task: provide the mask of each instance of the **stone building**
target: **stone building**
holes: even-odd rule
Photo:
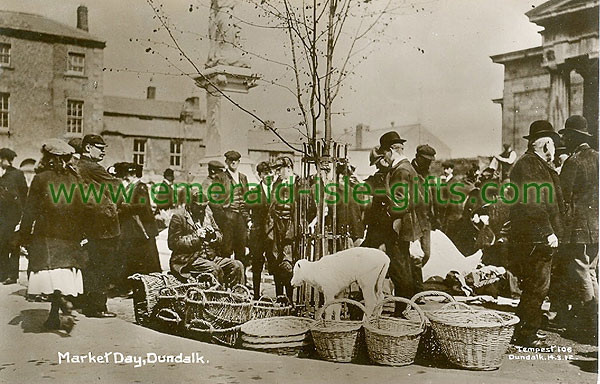
[[[16,165],[30,164],[39,158],[41,145],[46,138],[53,137],[69,138],[92,132],[99,133],[103,128],[103,50],[106,43],[88,33],[87,9],[81,6],[77,10],[77,29],[37,15],[17,12],[0,11],[0,147],[12,147],[17,153]]]
[[[184,102],[156,100],[156,87],[147,87],[147,99],[139,99],[111,96],[104,96],[104,125],[101,133],[109,146],[105,163],[110,164],[120,161],[131,161],[144,165],[145,175],[151,180],[161,180],[164,169],[171,168],[177,172],[178,179],[188,179],[188,171],[192,170],[204,153],[203,137],[205,129],[205,118],[200,109],[198,97],[190,97]]]
[[[599,0],[550,0],[526,13],[530,21],[545,28],[540,32],[543,38],[542,46],[492,56],[491,60],[505,67],[503,97],[494,101],[502,106],[502,141],[511,144],[519,154],[526,150],[527,143],[522,137],[527,134],[530,122],[541,119],[549,120],[557,130],[563,128],[564,122],[571,114],[582,114],[587,118],[590,130],[594,135],[594,144],[598,142],[598,53],[599,45],[598,20]]]

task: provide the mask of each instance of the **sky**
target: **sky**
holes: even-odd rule
[[[501,107],[491,101],[503,95],[503,66],[492,62],[488,56],[541,45],[540,27],[529,22],[524,13],[543,2],[539,0],[414,0],[420,12],[409,11],[396,15],[383,34],[381,40],[368,49],[367,57],[346,81],[334,108],[334,138],[352,141],[345,133],[361,122],[375,129],[420,123],[449,145],[454,157],[495,154],[501,150]],[[190,96],[200,96],[204,101],[204,94],[185,73],[193,72],[193,68],[171,47],[169,37],[159,24],[148,1],[161,8],[171,24],[176,26],[174,34],[179,44],[197,66],[203,68],[208,52],[207,40],[209,0],[3,0],[1,7],[6,10],[37,13],[72,26],[76,26],[76,8],[81,4],[88,6],[90,33],[106,42],[104,53],[104,94],[109,95],[144,98],[149,84],[157,87],[157,99],[181,101]],[[245,96],[244,106],[254,111],[264,120],[273,120],[282,132],[295,126],[298,120],[293,96],[285,89],[269,84],[272,79],[286,80],[281,66],[255,56],[249,58],[253,71],[262,75],[262,81]],[[262,56],[285,60],[286,50],[280,37],[265,29],[242,25],[242,35],[245,48]],[[240,14],[247,15],[253,12],[246,2],[238,7]],[[409,0],[392,0],[407,4]]]

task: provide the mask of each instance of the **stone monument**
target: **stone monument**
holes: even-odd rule
[[[224,161],[224,153],[229,150],[237,150],[242,156],[239,170],[254,180],[254,173],[248,151],[248,131],[251,126],[252,117],[233,104],[245,105],[244,100],[250,89],[255,86],[259,76],[253,73],[247,61],[242,55],[241,44],[241,28],[237,25],[234,10],[237,0],[212,0],[209,21],[210,48],[205,70],[195,78],[197,85],[206,90],[207,104],[207,130],[204,141],[205,149],[205,157],[200,160],[202,176],[207,174],[206,164],[211,160]]]

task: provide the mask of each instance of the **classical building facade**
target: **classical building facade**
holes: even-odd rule
[[[594,135],[594,143],[598,143],[598,59],[599,41],[598,22],[599,0],[550,0],[526,13],[530,21],[544,28],[540,33],[543,39],[542,46],[493,56],[491,60],[505,67],[503,98],[494,101],[502,106],[502,141],[511,144],[519,154],[526,150],[526,141],[521,137],[526,135],[531,122],[540,119],[549,120],[557,130],[563,128],[564,122],[571,114],[582,114],[587,118],[590,130]]]

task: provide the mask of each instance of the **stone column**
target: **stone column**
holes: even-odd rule
[[[562,66],[560,66],[555,69],[550,69],[551,81],[549,107],[549,120],[557,131],[564,127],[564,123],[569,116],[570,96],[570,70]]]
[[[207,174],[206,164],[212,160],[224,161],[224,153],[230,150],[236,150],[242,155],[239,169],[253,180],[252,162],[249,157],[248,148],[248,131],[251,127],[252,117],[234,104],[245,105],[244,98],[251,88],[255,86],[259,77],[248,68],[220,65],[208,69],[195,79],[198,86],[206,90],[207,104],[207,111],[206,134],[204,139],[205,151],[205,157],[199,160],[202,166],[201,175]]]
[[[581,74],[584,80],[583,111],[583,116],[587,119],[589,132],[594,136],[593,143],[593,147],[598,148],[598,128],[599,110],[598,111],[599,96],[598,59],[589,59],[579,68],[577,68],[577,72]]]

